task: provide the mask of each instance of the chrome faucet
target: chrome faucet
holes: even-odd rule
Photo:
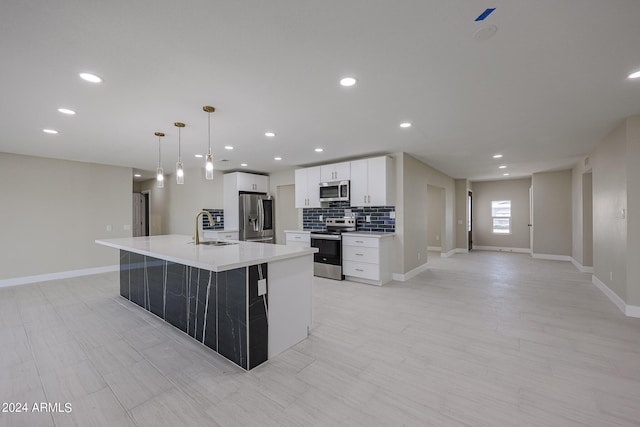
[[[209,222],[210,225],[213,226],[215,222],[211,213],[205,210],[201,210],[198,214],[197,213],[195,227],[196,225],[195,232],[195,245],[199,245],[200,244],[199,233],[199,220],[200,216],[204,214],[207,215]]]

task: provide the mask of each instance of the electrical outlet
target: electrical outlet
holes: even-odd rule
[[[613,274],[614,273],[610,272],[610,281],[613,281]]]
[[[322,222],[323,220],[323,215],[319,215],[319,221]]]
[[[216,222],[221,222],[221,216],[216,216]]]
[[[106,225],[106,230],[107,232],[111,232],[112,230],[112,226],[113,225],[110,224]]]
[[[395,219],[396,218],[396,214],[395,211],[393,211],[389,213],[389,217],[392,219]]]
[[[258,297],[267,293],[267,280],[265,279],[262,279],[258,280]]]
[[[369,222],[367,223],[371,222],[371,217],[372,216],[368,215],[366,217],[366,222]]]

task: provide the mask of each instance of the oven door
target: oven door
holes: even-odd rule
[[[339,280],[344,280],[342,273],[341,236],[337,235],[317,235],[311,234],[311,247],[318,248],[318,252],[314,254],[314,275]]]

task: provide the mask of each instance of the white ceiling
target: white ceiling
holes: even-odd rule
[[[269,1],[169,0],[2,0],[0,7],[0,124],[0,151],[155,170],[157,159],[156,131],[164,131],[163,166],[172,171],[177,157],[176,120],[187,123],[182,133],[184,166],[197,167],[203,163],[193,155],[207,151],[207,116],[201,106],[214,105],[214,157],[229,160],[216,166],[223,170],[238,169],[244,161],[250,170],[269,172],[386,152],[405,151],[451,176],[476,180],[503,178],[497,166],[504,163],[512,178],[541,171],[568,167],[602,140],[624,117],[640,113],[640,81],[626,78],[640,67],[640,0],[520,0],[483,2],[468,0],[275,0]],[[497,35],[485,41],[474,40],[475,32],[490,25],[498,26]],[[105,78],[100,85],[83,82],[77,74],[88,70]],[[338,80],[347,74],[358,78],[357,87],[340,88]],[[488,6],[497,8],[484,22],[473,22]],[[60,106],[75,109],[78,115],[70,117],[56,112]],[[44,135],[42,128],[57,128],[59,135]],[[400,121],[412,121],[410,129],[399,129]],[[278,133],[274,139],[263,136],[268,129]],[[503,160],[493,160],[492,153],[504,153]],[[226,144],[236,147],[232,152],[221,148]]]

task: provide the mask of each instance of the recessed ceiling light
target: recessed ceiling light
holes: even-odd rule
[[[58,134],[59,132],[57,130],[51,129],[43,129],[43,132],[50,134]]]
[[[94,83],[100,83],[104,80],[103,79],[96,75],[89,73],[80,73],[79,75],[83,80]]]
[[[248,165],[245,163],[241,163],[242,168],[243,167],[247,167]]]
[[[70,109],[64,108],[58,108],[58,111],[61,113],[69,115],[75,115],[76,113],[76,112]]]
[[[195,157],[198,158],[202,158],[205,157],[201,154],[195,154]]]
[[[637,71],[633,73],[628,76],[629,79],[635,79],[640,78],[640,71]]]
[[[235,148],[232,146],[226,145],[228,146],[223,147],[227,150],[232,150]]]
[[[508,166],[504,165],[501,165],[500,164],[499,169],[504,169]]]
[[[511,174],[507,173],[504,173],[503,176],[508,176]]]
[[[142,176],[139,174],[134,174],[134,177],[138,178]]]
[[[277,134],[274,132],[268,131],[270,132],[265,132],[265,136],[268,137],[273,137]]]
[[[279,161],[283,159],[280,157],[274,157],[274,160]]]
[[[413,125],[409,122],[404,122],[400,124],[400,127],[403,128],[408,128],[412,126]]]
[[[504,156],[501,154],[497,154],[493,155],[493,158],[501,158]]]
[[[344,87],[351,87],[355,85],[357,81],[354,77],[345,77],[340,80],[340,85],[342,85]]]
[[[315,152],[323,152],[323,149],[321,148],[315,148]]]

